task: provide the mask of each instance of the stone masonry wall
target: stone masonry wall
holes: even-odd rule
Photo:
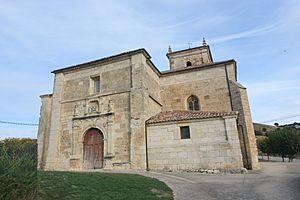
[[[111,168],[114,166],[129,165],[129,135],[130,119],[129,121],[130,75],[130,58],[106,64],[92,66],[84,69],[61,73],[56,74],[56,79],[54,93],[53,97],[54,99],[52,111],[52,116],[55,116],[54,123],[51,123],[52,131],[50,135],[50,146],[47,159],[46,169],[66,170],[73,169],[82,169],[83,157],[83,141],[84,133],[90,128],[98,128],[104,136],[104,168]],[[91,90],[94,83],[91,79],[96,76],[100,76],[100,92],[96,93]]]
[[[38,132],[37,140],[38,146],[38,169],[44,169],[48,150],[49,142],[50,126],[51,120],[50,122],[51,117],[52,101],[52,95],[50,94],[48,95],[41,95],[41,101],[42,103],[40,111],[40,118]]]
[[[197,66],[205,64],[209,64],[212,63],[212,60],[210,56],[208,46],[201,46],[203,47],[189,49],[182,51],[175,52],[171,53],[168,53],[167,55],[169,59],[170,69],[172,70],[181,69],[187,66],[186,65],[187,61],[191,62],[192,66]]]
[[[239,134],[240,142],[242,150],[244,166],[248,168],[249,169],[258,169],[261,167],[260,166],[258,162],[258,155],[256,143],[256,140],[252,121],[250,108],[248,100],[246,88],[244,87],[240,84],[234,81],[230,81],[231,95],[232,93],[233,108],[234,110],[239,112],[238,119]]]
[[[110,107],[106,106],[101,107],[99,111],[95,114],[91,113],[86,115],[79,115],[78,117],[71,119],[72,123],[71,136],[73,137],[63,141],[65,142],[61,147],[61,152],[63,156],[64,150],[65,150],[66,159],[62,156],[61,155],[62,161],[71,159],[70,167],[75,170],[82,169],[83,157],[83,141],[85,132],[91,128],[97,128],[102,132],[104,139],[104,168],[107,169],[128,167],[129,163],[129,122],[128,118],[129,108],[129,100],[130,92],[98,97],[103,102],[103,105],[107,105],[110,101]],[[69,141],[73,141],[73,145],[68,143]],[[69,129],[65,129],[67,134]],[[69,156],[68,152],[72,152]]]
[[[160,81],[161,87],[161,92],[162,104],[164,105],[163,110],[186,110],[187,106],[186,99],[191,95],[196,95],[199,99],[200,106],[200,110],[205,111],[231,111],[231,107],[228,86],[226,77],[226,73],[224,65],[220,65],[219,67],[214,67],[196,71],[192,71],[184,73],[168,75],[161,77]]]
[[[51,118],[50,121],[51,122],[50,127],[49,140],[49,144],[47,154],[46,161],[44,169],[47,170],[56,170],[60,169],[59,164],[59,146],[60,128],[61,124],[60,121],[61,105],[60,103],[63,91],[64,81],[64,75],[62,74],[56,74],[54,80],[54,86],[52,100]]]
[[[254,136],[250,111],[246,91],[233,85],[228,88],[228,79],[236,81],[235,63],[220,64],[191,71],[164,73],[159,76],[152,66],[145,53],[139,53],[129,56],[123,56],[109,62],[100,64],[94,63],[82,68],[74,68],[56,73],[55,78],[53,95],[51,99],[47,97],[42,97],[41,120],[39,130],[39,166],[47,170],[83,170],[83,141],[84,135],[89,128],[97,128],[102,132],[104,139],[104,169],[146,169],[146,128],[145,121],[162,110],[187,110],[186,100],[191,95],[196,95],[199,99],[201,111],[231,111],[231,103],[230,94],[233,93],[233,104],[237,104],[233,110],[240,111],[239,122],[247,133],[245,151],[255,169],[257,154]],[[171,168],[175,170],[194,167],[227,168],[239,167],[240,150],[236,149],[245,143],[236,143],[236,124],[234,118],[228,119],[208,120],[187,122],[191,127],[191,140],[178,140],[178,129],[181,124],[174,123],[149,126],[147,139],[152,150],[149,149],[149,167],[155,169]],[[100,77],[100,92],[94,93],[93,86],[95,77]],[[187,57],[180,57],[189,51],[178,53],[176,58],[178,66],[185,62]],[[204,50],[197,50],[189,56],[192,60],[197,53],[202,55]],[[210,62],[209,58],[204,56],[201,62]],[[163,153],[163,160],[155,155]],[[176,163],[174,155],[180,156]]]
[[[155,99],[160,100],[158,94],[157,89],[159,89],[159,80],[156,74],[149,68],[146,57],[142,54],[138,54],[131,57],[132,64],[132,83],[130,103],[130,115],[131,123],[130,121],[131,139],[130,145],[131,153],[131,169],[146,169],[146,165],[145,130],[145,122],[150,116],[148,111],[152,109],[153,104],[149,104],[150,96]]]
[[[235,117],[229,117],[222,119],[210,119],[195,121],[187,121],[175,123],[154,124],[148,126],[148,148],[149,170],[170,170],[174,171],[181,170],[204,169],[219,169],[223,170],[234,169],[238,169],[243,166],[242,162],[242,158]],[[181,139],[180,132],[180,126],[190,126],[190,139]]]

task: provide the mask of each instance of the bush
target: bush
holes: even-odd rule
[[[15,139],[6,139],[0,142],[0,199],[13,199],[17,200],[22,199],[35,199],[37,191],[37,147],[36,140],[28,139]]]

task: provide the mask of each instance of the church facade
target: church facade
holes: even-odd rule
[[[38,168],[42,170],[61,170],[112,169],[170,170],[216,169],[225,170],[242,168],[259,169],[256,144],[246,88],[237,82],[237,66],[234,60],[214,62],[209,46],[204,41],[201,46],[173,52],[170,47],[167,55],[171,70],[163,71],[158,70],[151,60],[149,53],[144,49],[139,49],[93,61],[64,68],[53,71],[55,76],[53,94],[40,95],[42,102],[38,134]]]

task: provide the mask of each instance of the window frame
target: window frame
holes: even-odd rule
[[[90,79],[91,80],[90,83],[91,81],[90,88],[91,88],[90,91],[91,94],[97,94],[101,92],[101,80],[100,75],[94,75],[96,76],[91,76]]]
[[[96,77],[98,78],[94,79],[94,93],[100,93],[100,77]]]
[[[190,126],[182,126],[178,127],[180,128],[180,139],[191,139],[191,137]],[[184,130],[187,130],[188,135],[184,135],[187,133],[184,133]]]
[[[190,95],[187,99],[187,110],[192,111],[200,111],[199,97],[198,99],[198,97],[194,95]]]

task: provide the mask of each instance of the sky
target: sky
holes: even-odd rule
[[[174,51],[188,48],[190,42],[192,48],[201,45],[203,36],[209,44],[215,61],[236,59],[238,67],[238,81],[247,87],[253,121],[263,123],[273,124],[277,122],[280,124],[300,122],[300,53],[300,0],[252,0],[187,0],[183,1],[169,0],[145,0],[141,1],[111,0],[107,1],[95,0],[52,1],[14,0],[8,1],[0,0],[0,121],[20,122],[37,124],[39,120],[40,100],[39,95],[53,92],[53,77],[52,70],[97,59],[130,50],[144,48],[149,52],[155,65],[161,70],[168,70],[168,63],[166,55],[169,44]],[[11,137],[28,137],[37,138],[37,126],[19,126],[0,123],[0,138]],[[295,116],[290,118],[282,119],[287,116]]]

